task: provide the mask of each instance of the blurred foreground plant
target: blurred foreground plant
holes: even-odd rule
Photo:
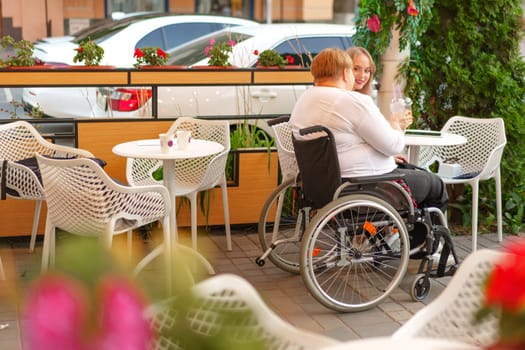
[[[104,248],[96,240],[82,240],[61,247],[62,254],[57,257],[57,270],[45,273],[32,283],[25,296],[22,310],[23,324],[22,335],[25,350],[70,349],[80,350],[125,349],[146,349],[152,341],[154,333],[148,321],[143,315],[148,302],[143,290]]]
[[[139,276],[133,276],[124,261],[128,260],[127,254],[113,254],[119,251],[117,245],[110,251],[102,246],[98,240],[91,238],[64,237],[57,252],[55,270],[41,274],[29,287],[23,298],[22,307],[22,334],[24,350],[49,350],[53,349],[76,350],[134,350],[167,349],[166,340],[173,344],[172,349],[226,349],[231,350],[252,349],[256,350],[265,348],[260,340],[254,340],[254,334],[247,332],[253,324],[251,311],[232,311],[211,307],[205,299],[196,297],[191,288],[204,269],[197,262],[187,249],[175,249],[173,259],[174,280],[173,293],[162,292],[155,296],[162,301],[156,301],[153,297],[155,286],[164,286],[162,278],[165,274],[152,269],[148,275],[145,271]],[[213,332],[203,332],[198,319],[204,313],[214,318]],[[174,315],[174,322],[159,328],[157,315],[162,318],[165,312]]]

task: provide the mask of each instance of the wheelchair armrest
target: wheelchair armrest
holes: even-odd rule
[[[347,178],[343,179],[343,181],[347,181],[351,183],[360,184],[374,183],[386,181],[401,180],[404,176],[405,175],[400,173],[398,174],[389,173],[389,174],[376,175],[359,177]]]
[[[271,127],[275,125],[283,123],[287,123],[289,121],[290,117],[291,116],[283,116],[275,118],[268,120],[267,119],[267,124]]]
[[[299,134],[304,136],[305,135],[313,133],[324,132],[330,136],[330,138],[333,138],[333,135],[331,131],[327,128],[323,126],[319,125],[314,125],[316,126],[307,127],[299,130]]]

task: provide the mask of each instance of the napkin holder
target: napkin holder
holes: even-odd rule
[[[461,175],[461,165],[456,163],[441,163],[438,170],[438,174],[440,177],[451,178]]]

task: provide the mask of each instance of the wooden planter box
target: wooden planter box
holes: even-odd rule
[[[229,184],[228,191],[230,220],[231,224],[240,224],[257,223],[263,205],[270,194],[278,185],[278,159],[276,150],[271,152],[270,159],[266,149],[252,150],[241,150],[232,152],[238,159],[238,175],[234,184]],[[215,188],[211,195],[210,206],[210,212],[208,216],[208,225],[224,225],[221,188]],[[177,217],[177,222],[179,226],[190,226],[189,208],[185,204],[181,209]],[[198,218],[198,226],[206,225],[206,218],[199,209]]]

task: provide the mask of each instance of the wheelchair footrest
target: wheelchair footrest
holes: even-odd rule
[[[457,270],[459,266],[459,264],[455,264],[453,265],[447,266],[447,268],[443,270],[441,270],[438,266],[438,270],[434,271],[431,275],[431,277],[436,278],[444,277],[449,276],[453,276]],[[439,271],[444,271],[440,273]]]

